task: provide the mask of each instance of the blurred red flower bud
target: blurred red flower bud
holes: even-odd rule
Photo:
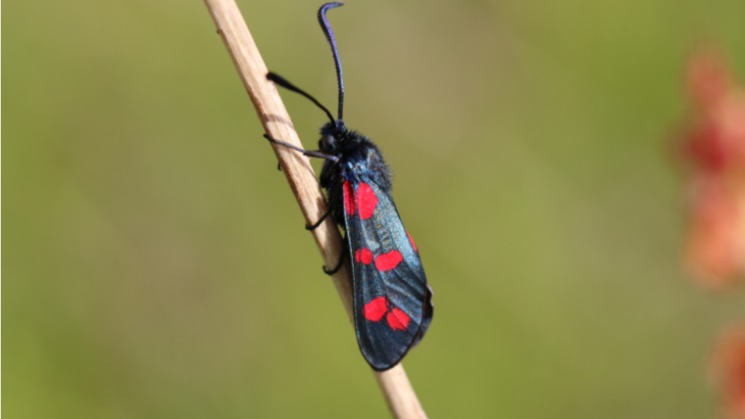
[[[690,168],[688,181],[689,195],[689,229],[685,255],[686,263],[693,275],[704,284],[717,287],[730,284],[745,274],[745,91],[736,84],[722,56],[710,50],[693,55],[688,67],[687,86],[694,106],[689,117],[683,143],[683,152]]]
[[[712,359],[712,375],[718,388],[726,418],[737,419],[745,419],[745,324],[741,324],[726,331],[721,338],[714,351]]]

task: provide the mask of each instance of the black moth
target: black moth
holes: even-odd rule
[[[326,3],[319,9],[318,20],[331,47],[336,67],[339,94],[338,117],[334,118],[330,112],[313,97],[272,72],[266,77],[279,85],[307,97],[326,113],[330,121],[322,127],[318,150],[304,150],[264,134],[272,142],[300,151],[306,155],[325,159],[319,182],[327,193],[329,211],[308,229],[315,229],[330,214],[335,222],[345,231],[346,254],[351,256],[355,328],[359,346],[364,357],[374,370],[384,371],[399,363],[411,347],[421,340],[433,317],[432,293],[427,283],[416,245],[404,228],[391,196],[391,177],[389,169],[376,145],[369,138],[348,129],[342,119],[344,94],[342,71],[334,36],[325,13],[343,3]],[[343,254],[338,266],[325,272],[331,275],[342,266]]]

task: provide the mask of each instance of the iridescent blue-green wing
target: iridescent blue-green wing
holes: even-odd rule
[[[343,186],[344,216],[347,240],[352,261],[355,327],[360,350],[373,369],[380,371],[388,369],[400,362],[410,348],[422,338],[430,323],[433,315],[432,296],[416,246],[404,227],[390,195],[372,182],[353,182],[346,181]]]

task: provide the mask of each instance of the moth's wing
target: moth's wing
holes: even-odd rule
[[[372,368],[379,371],[388,369],[398,363],[413,345],[421,339],[430,323],[433,313],[431,295],[417,249],[402,223],[390,195],[372,182],[347,183],[343,184],[344,214],[345,224],[353,275],[355,328],[360,349]]]

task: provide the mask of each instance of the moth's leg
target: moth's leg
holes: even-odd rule
[[[338,261],[337,266],[330,270],[324,266],[323,267],[323,271],[328,275],[332,275],[338,272],[341,268],[346,257],[348,249],[346,245],[345,245]],[[346,240],[343,241],[346,243]]]
[[[263,136],[269,141],[276,144],[298,151],[305,155],[309,157],[320,158],[333,161],[337,163],[339,159],[337,156],[321,152],[320,150],[306,150],[302,148],[280,140],[270,137],[266,132]]]

